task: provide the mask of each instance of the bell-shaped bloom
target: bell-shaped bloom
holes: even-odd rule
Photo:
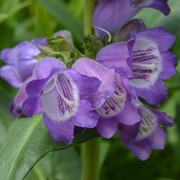
[[[112,32],[123,25],[128,21],[143,8],[147,7],[156,9],[160,11],[164,14],[167,15],[170,13],[170,9],[167,3],[167,0],[118,0],[101,0],[97,6],[94,15],[93,19],[94,25],[101,28],[106,30],[111,33]],[[105,34],[106,33],[97,29],[96,32],[97,38],[98,36],[101,40]]]
[[[150,108],[142,104],[142,103],[138,101],[134,103],[134,105],[138,111],[141,116],[141,121],[139,124],[140,126],[137,135],[136,139],[128,143],[128,136],[130,140],[129,132],[132,132],[137,129],[138,125],[138,123],[130,127],[129,125],[128,130],[127,132],[127,127],[123,127],[122,125],[119,129],[120,138],[123,142],[139,159],[144,160],[145,160],[150,156],[151,152],[151,148],[154,149],[164,149],[165,142],[166,138],[166,134],[162,127],[160,125],[174,126],[173,125],[173,119],[165,113]]]
[[[94,109],[91,104],[87,99],[89,96],[97,91],[101,83],[98,79],[94,77],[90,77],[80,74],[74,70],[66,69],[66,66],[60,61],[54,58],[49,57],[44,59],[39,62],[33,72],[33,81],[27,84],[26,92],[30,97],[23,103],[23,110],[26,115],[31,117],[34,114],[42,114],[43,116],[44,122],[54,140],[60,142],[71,143],[73,139],[74,135],[74,126],[85,128],[91,128],[95,127],[99,118],[97,113]]]
[[[137,97],[134,91],[130,88],[128,83],[128,79],[117,73],[114,74],[114,69],[109,69],[103,66],[97,62],[87,58],[81,58],[75,62],[75,64],[71,67],[80,73],[92,77],[96,77],[102,81],[97,93],[91,95],[89,99],[92,104],[96,109],[100,117],[96,127],[98,131],[103,137],[108,138],[112,137],[117,130],[118,123],[122,123],[128,125],[132,125],[140,121],[140,118],[138,113],[131,103],[131,101],[136,101]]]
[[[94,108],[98,108],[99,107],[105,102],[106,98],[110,97],[114,92],[115,91],[114,78],[115,72],[113,69],[109,69],[105,67],[97,62],[91,59],[87,58],[79,58],[72,66],[72,68],[81,74],[86,75],[90,77],[95,77],[99,79],[102,82],[98,89],[98,91],[93,94],[89,97],[90,102],[91,102]]]
[[[48,45],[47,43],[47,39],[45,38],[39,38],[32,40],[31,43],[27,41],[21,43],[12,48],[4,49],[1,53],[1,59],[8,65],[3,66],[0,70],[0,76],[14,87],[21,87],[26,79],[32,75],[32,72],[38,61],[35,57],[36,56],[41,52],[37,46],[35,45]]]
[[[140,117],[137,110],[134,107],[131,103],[137,100],[137,97],[135,93],[129,86],[128,79],[117,73],[115,75],[115,91],[113,95],[111,97],[107,98],[103,105],[96,109],[99,115],[99,120],[96,127],[98,131],[103,137],[108,138],[112,137],[115,133],[117,131],[118,125],[119,123],[124,125],[131,126],[139,122],[140,121]],[[136,137],[135,135],[134,138]]]
[[[131,68],[133,72],[133,76],[129,82],[132,88],[136,91],[137,95],[145,99],[149,103],[159,106],[161,102],[166,100],[167,98],[168,91],[167,87],[163,84],[163,80],[170,78],[178,72],[174,69],[177,65],[177,59],[176,55],[172,53],[167,51],[173,44],[175,40],[175,36],[170,34],[163,28],[155,28],[140,32],[135,35],[133,33],[134,41],[132,44],[133,39],[127,43],[128,49],[132,55],[132,61],[133,59],[132,65],[128,64],[130,68]],[[119,47],[121,43],[117,43],[107,46],[98,52],[97,57],[97,61],[101,63],[102,62],[106,67],[109,62],[110,66],[114,60],[114,58],[116,63],[110,67],[116,70],[121,66],[122,57],[118,55],[124,52]],[[111,57],[112,52],[117,52],[119,53],[114,53]],[[124,60],[122,63],[124,67]]]

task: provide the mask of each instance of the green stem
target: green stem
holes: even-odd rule
[[[85,0],[85,12],[84,23],[85,27],[87,25],[93,25],[93,14],[97,4],[99,0]],[[93,28],[88,26],[84,28],[85,35],[92,34],[93,30],[91,29]]]
[[[82,180],[99,180],[99,164],[100,146],[100,138],[96,138],[83,144],[83,161],[82,176]],[[85,0],[85,23],[84,21],[85,26],[88,25],[93,25],[93,14],[97,4],[99,0]],[[94,32],[93,31],[92,27],[88,26],[84,28],[85,34],[86,35],[90,35]],[[85,53],[87,58],[88,57],[91,58],[91,54],[90,54],[86,51]]]
[[[100,142],[101,138],[97,138],[83,144],[83,165],[82,176],[82,180],[99,180],[99,164],[100,146]]]

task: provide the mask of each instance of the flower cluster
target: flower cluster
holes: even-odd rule
[[[70,143],[73,141],[75,128],[96,128],[100,135],[106,138],[111,138],[117,131],[121,140],[139,159],[144,160],[150,156],[151,148],[156,149],[163,149],[165,144],[166,134],[160,125],[173,126],[173,119],[165,113],[150,108],[139,101],[138,96],[145,99],[149,103],[158,106],[167,99],[168,90],[163,81],[170,78],[177,73],[175,69],[177,65],[177,57],[167,50],[174,44],[175,36],[170,34],[163,28],[148,29],[142,19],[134,19],[130,20],[141,8],[148,7],[159,10],[167,16],[170,11],[166,0],[101,0],[96,9],[94,15],[94,25],[104,29],[111,33],[113,37],[113,43],[102,48],[96,55],[96,60],[90,59],[86,57],[76,58],[71,68],[67,68],[67,58],[64,62],[61,58],[73,52],[73,41],[70,32],[66,31],[61,31],[55,34],[54,37],[61,36],[68,45],[68,50],[61,49],[62,44],[59,41],[58,51],[55,52],[47,41],[47,38],[39,38],[35,39],[30,42],[23,42],[13,48],[3,50],[1,53],[1,59],[7,64],[1,68],[1,77],[15,87],[20,87],[20,90],[10,105],[10,109],[13,114],[18,117],[27,116],[31,117],[35,114],[42,114],[44,122],[54,140],[59,142]],[[105,40],[105,32],[96,29],[96,35],[104,44]],[[38,60],[38,55],[46,48],[51,48],[50,53],[44,57]]]

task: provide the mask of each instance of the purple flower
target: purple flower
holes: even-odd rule
[[[173,126],[173,122],[172,118],[165,113],[152,109],[144,105],[140,102],[139,101],[134,103],[134,105],[137,109],[138,110],[140,115],[141,115],[141,122],[134,125],[130,127],[131,126],[119,126],[119,132],[120,138],[125,145],[141,160],[145,160],[149,157],[151,152],[151,148],[156,149],[164,149],[166,134],[162,127],[161,128],[160,124],[162,125]],[[138,127],[139,126],[140,126],[136,137],[135,140],[132,140],[129,132],[136,132]]]
[[[0,70],[0,73],[1,77],[13,86],[16,87],[21,87],[26,79],[32,75],[32,72],[38,61],[35,57],[36,56],[41,52],[37,46],[35,45],[47,45],[47,39],[45,38],[38,38],[33,40],[32,39],[31,43],[27,41],[21,43],[12,48],[4,49],[1,53],[1,59],[8,65],[3,66]]]
[[[80,73],[86,75],[93,77],[96,77],[102,81],[101,85],[96,93],[91,95],[89,99],[93,106],[99,114],[99,120],[96,127],[98,131],[103,137],[108,138],[112,137],[117,130],[118,123],[122,123],[128,125],[132,125],[139,122],[140,118],[138,113],[131,103],[131,101],[136,101],[137,97],[134,91],[130,88],[128,83],[128,79],[117,73],[114,74],[114,70],[106,68],[100,64],[90,59],[86,58],[78,59],[72,67],[74,69]]]
[[[109,69],[105,67],[97,62],[92,60],[93,59],[85,58],[80,58],[73,64],[72,68],[81,74],[86,75],[90,77],[95,77],[99,79],[102,82],[98,89],[98,91],[94,93],[88,98],[92,104],[94,108],[98,108],[99,107],[105,102],[106,98],[110,97],[114,92],[115,91],[114,78],[115,73],[113,69]]]
[[[96,9],[94,14],[93,21],[95,26],[102,28],[110,32],[111,33],[112,32],[123,25],[128,21],[143,8],[147,7],[156,9],[160,11],[164,14],[167,15],[170,13],[170,9],[167,3],[167,0],[101,0]],[[101,40],[105,34],[103,31],[97,30],[96,29],[96,34]]]
[[[99,115],[99,120],[96,127],[98,131],[103,137],[108,138],[112,137],[117,130],[119,122],[120,123],[124,125],[131,126],[135,124],[140,121],[140,117],[137,111],[133,106],[131,103],[132,102],[137,100],[137,97],[134,91],[130,88],[128,83],[128,79],[117,73],[115,75],[115,91],[113,95],[111,97],[107,98],[103,105],[96,109]]]
[[[44,122],[54,140],[60,142],[71,143],[73,139],[74,135],[74,125],[80,127],[92,128],[96,126],[99,117],[97,113],[91,105],[91,104],[87,99],[90,95],[96,92],[98,88],[101,83],[97,78],[85,76],[80,74],[75,71],[70,69],[66,69],[66,66],[60,61],[54,58],[49,57],[44,59],[39,62],[34,70],[33,75],[34,80],[28,83],[26,90],[29,97],[23,104],[23,109],[24,113],[28,116],[32,116],[34,114],[42,114],[43,116]]]
[[[161,102],[166,100],[168,91],[167,87],[164,85],[162,80],[168,79],[178,72],[174,69],[177,65],[177,59],[176,55],[172,53],[167,51],[173,44],[175,40],[175,36],[165,31],[164,28],[155,28],[153,29],[146,30],[133,35],[134,39],[128,42],[127,44],[129,52],[132,56],[133,63],[131,64],[130,60],[128,64],[133,71],[133,75],[129,82],[131,87],[136,91],[137,95],[145,99],[149,103],[159,106]],[[124,66],[124,61],[120,55],[124,52],[120,47],[124,43],[118,43],[107,46],[98,52],[97,57],[97,61],[108,67],[114,68],[115,70],[119,70],[121,66]],[[122,73],[122,71],[118,71]]]

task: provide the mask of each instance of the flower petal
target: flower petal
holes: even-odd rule
[[[148,103],[153,104],[154,104],[158,107],[160,106],[160,102],[164,102],[167,98],[168,94],[168,89],[164,83],[160,80],[156,80],[158,81],[153,85],[148,88],[137,88],[134,86],[131,87],[136,91],[137,95],[145,99]],[[141,85],[140,83],[139,85]]]
[[[140,0],[142,1],[136,0],[132,0],[132,4],[135,6],[140,7],[148,7],[156,9],[160,11],[165,15],[168,15],[170,12],[171,11],[167,3],[168,0]]]
[[[134,32],[132,33],[137,34],[139,32],[147,29],[147,27],[143,20],[141,19],[133,19],[129,21],[119,29],[116,33],[114,38],[114,42],[118,42],[129,41],[127,40],[131,39],[131,32]]]
[[[62,71],[67,74],[72,79],[73,83],[75,83],[78,89],[79,93],[79,95],[84,96],[82,97],[88,98],[89,96],[97,91],[101,83],[101,81],[98,81],[100,80],[94,77],[89,77],[85,75],[80,74],[77,72],[71,69],[66,69]]]
[[[23,82],[17,75],[15,71],[15,69],[14,65],[7,65],[3,66],[0,70],[0,76],[10,84],[14,87],[18,88],[22,86]]]
[[[62,30],[57,32],[52,36],[54,37],[61,36],[73,44],[73,39],[70,31],[64,30]]]
[[[54,140],[58,142],[71,143],[74,137],[74,127],[73,123],[69,120],[61,121],[57,119],[52,119],[45,113],[43,113],[43,119],[45,124],[49,131],[51,136]]]
[[[150,42],[156,44],[159,51],[163,51],[163,52],[168,50],[172,46],[176,39],[176,36],[171,34],[164,29],[165,28],[159,27],[157,28],[149,29],[138,33],[136,34],[137,38],[137,39],[141,39],[141,41],[144,41],[143,45],[146,45],[147,44],[147,40],[152,41]],[[140,45],[140,43],[137,44]],[[138,49],[138,48],[139,47],[135,48]],[[140,48],[141,50],[141,47]]]
[[[170,52],[162,52],[161,54],[162,62],[163,60],[162,65],[162,71],[159,76],[159,78],[163,80],[171,78],[171,77],[177,73],[177,70],[175,70],[175,66],[176,67],[178,62],[177,60],[177,56],[174,54]]]
[[[81,98],[79,102],[79,105],[75,115],[72,118],[72,120],[75,126],[90,128],[94,128],[96,125],[99,118],[98,114],[92,107],[90,102],[85,99]]]
[[[22,109],[23,102],[28,98],[28,96],[25,89],[28,82],[30,82],[32,79],[32,77],[29,77],[23,84],[19,90],[17,94],[11,103],[10,108],[11,113],[16,116],[19,117],[24,117],[25,115]]]
[[[116,115],[116,120],[120,123],[127,125],[131,125],[130,126],[135,124],[136,123],[140,121],[140,117],[137,111],[129,101],[126,101],[124,107],[121,112]]]
[[[14,65],[16,64],[17,56],[17,55],[20,50],[20,49],[29,44],[29,43],[30,42],[26,41],[24,42],[23,42],[19,44],[12,48],[4,49],[1,53],[1,59],[7,64]]]
[[[131,126],[127,125],[125,125],[121,123],[118,124],[118,128],[119,136],[121,140],[125,145],[128,149],[129,147],[130,146],[132,141],[136,138],[139,128],[140,124],[140,122],[137,123]]]
[[[76,61],[74,65],[73,63],[72,69],[74,69],[81,74],[86,75],[90,77],[95,77],[99,79],[102,82],[99,87],[98,90],[101,94],[102,98],[109,97],[113,94],[115,89],[114,84],[114,70],[112,69],[108,69],[100,64],[90,59],[86,58],[81,58]]]
[[[101,0],[96,9],[94,14],[93,21],[95,26],[102,28],[110,32],[114,31],[116,29],[121,26],[125,23],[141,10],[142,8],[147,7],[156,9],[167,15],[170,13],[170,10],[166,0],[140,0],[142,1],[136,0]],[[96,35],[101,39],[106,35],[104,31],[96,30]]]
[[[29,43],[29,44],[21,48],[21,49],[17,54],[18,61],[26,60],[30,60],[31,59],[35,57],[33,56],[36,56],[41,52],[37,46],[33,44]]]
[[[110,32],[114,31],[116,29],[120,26],[122,25],[130,19],[137,13],[138,13],[140,9],[139,7],[135,7],[131,5],[131,0],[101,0],[96,9],[94,13],[93,21],[95,26],[102,28]],[[96,30],[96,34],[101,40],[103,36],[106,35],[105,32],[98,30]]]
[[[98,132],[105,138],[110,138],[114,135],[117,130],[117,125],[118,127],[116,119],[113,117],[108,117],[108,118],[100,116],[99,120],[96,127]]]
[[[43,89],[45,85],[54,74],[59,72],[61,70],[58,68],[53,68],[50,73],[49,76],[43,79],[37,79],[32,81],[27,84],[26,91],[29,96],[34,97],[40,96],[43,92]]]
[[[30,42],[33,44],[43,46],[49,46],[48,42],[46,37],[39,37],[34,39]]]
[[[133,75],[132,71],[129,67],[127,61],[127,60],[130,55],[130,53],[127,46],[127,43],[114,43],[116,44],[112,44],[105,47],[99,51],[96,57],[97,62],[101,63],[102,64],[106,67],[108,68],[112,68],[116,70],[118,72],[126,76],[127,77],[132,77]]]
[[[19,77],[22,81],[24,81],[29,77],[32,75],[33,71],[33,70],[38,62],[38,60],[34,58],[30,59],[32,60],[18,60],[16,66],[17,71],[16,71]]]
[[[52,69],[55,68],[63,69],[66,68],[65,64],[61,61],[55,58],[51,57],[47,57],[47,58],[42,59],[37,65],[34,70],[33,75],[34,79],[43,79],[48,77],[51,72]]]
[[[41,114],[43,110],[42,107],[42,106],[39,101],[39,97],[30,97],[28,98],[24,101],[24,102],[22,106],[23,110],[23,111],[27,116],[31,117],[35,114]]]
[[[129,148],[139,159],[144,161],[144,160],[148,159],[151,153],[151,148],[148,143],[148,141],[149,140],[145,139],[141,141],[133,141],[130,146]]]

